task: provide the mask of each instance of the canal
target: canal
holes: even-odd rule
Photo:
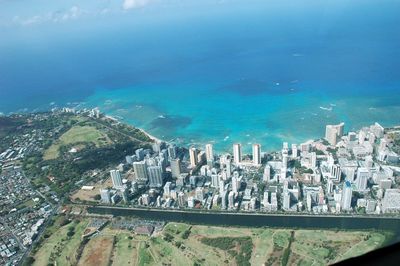
[[[157,220],[195,224],[230,226],[263,227],[291,228],[314,229],[331,229],[354,230],[364,230],[373,229],[378,230],[391,231],[400,236],[400,219],[392,217],[382,217],[340,216],[286,215],[273,214],[241,213],[222,213],[187,211],[180,211],[168,210],[131,208],[98,206],[87,207],[88,212],[94,214],[111,215],[115,216],[136,217],[151,220]]]

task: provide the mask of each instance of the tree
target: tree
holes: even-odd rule
[[[32,256],[28,256],[24,261],[22,264],[23,266],[27,266],[34,265],[32,264],[36,261],[35,260]]]
[[[94,197],[94,200],[98,200],[97,201],[101,199],[101,195],[100,194],[96,194]]]

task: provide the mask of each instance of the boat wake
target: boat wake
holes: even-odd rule
[[[322,110],[328,111],[332,111],[333,109],[332,105],[331,107],[326,107],[320,106],[319,108]]]

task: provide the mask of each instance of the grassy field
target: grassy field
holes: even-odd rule
[[[46,160],[56,159],[59,155],[59,150],[61,146],[72,144],[85,143],[92,143],[98,147],[111,143],[111,141],[106,134],[92,126],[74,126],[66,132],[46,150],[43,158]],[[85,147],[83,146],[78,148]]]
[[[363,254],[379,247],[385,242],[385,234],[379,232],[320,230],[302,230],[255,228],[236,228],[226,227],[191,225],[179,223],[167,223],[162,232],[152,237],[134,235],[133,233],[125,230],[118,230],[107,227],[94,237],[84,246],[81,259],[77,262],[70,259],[75,256],[81,240],[79,233],[82,233],[87,221],[82,221],[75,226],[75,234],[70,240],[65,240],[69,225],[62,227],[50,236],[35,256],[35,265],[47,265],[50,257],[60,249],[61,255],[56,258],[57,265],[129,265],[254,265],[293,265],[324,265]]]
[[[138,254],[137,250],[140,243],[140,242],[133,238],[133,236],[128,232],[122,232],[117,234],[115,247],[113,255],[113,261],[112,265],[118,266],[121,265],[136,265],[138,259],[137,254]]]
[[[70,265],[76,262],[75,258],[76,252],[81,242],[81,237],[88,222],[89,221],[82,221],[77,223],[73,222],[59,228],[53,232],[51,231],[49,232],[49,236],[34,257],[35,261],[34,265],[39,266],[47,266],[51,262],[55,262],[59,265]],[[74,235],[70,237],[67,234],[71,227],[74,227]]]

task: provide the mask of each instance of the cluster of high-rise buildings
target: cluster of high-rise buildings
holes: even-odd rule
[[[372,214],[400,211],[400,195],[395,178],[399,171],[399,157],[391,148],[393,144],[390,138],[390,133],[378,124],[363,128],[357,132],[344,133],[344,123],[326,126],[325,139],[296,144],[283,143],[281,151],[267,154],[261,150],[261,144],[252,144],[252,154],[243,154],[241,143],[233,144],[231,152],[215,156],[212,143],[205,145],[203,150],[196,147],[186,149],[162,142],[154,144],[152,149],[138,149],[134,155],[127,156],[125,166],[110,172],[114,189],[101,190],[101,198],[104,203],[116,203],[120,197],[128,204],[169,208],[204,208],[216,210],[236,210],[274,212],[278,211],[293,212],[323,213],[358,212]],[[123,180],[121,173],[134,176],[133,180]]]

